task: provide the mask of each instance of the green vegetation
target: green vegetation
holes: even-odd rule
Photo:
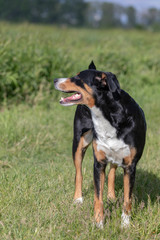
[[[160,107],[160,53],[159,48],[160,34],[135,31],[109,30],[91,30],[61,29],[50,26],[37,26],[25,24],[21,25],[9,25],[5,23],[0,23],[0,96],[1,100],[0,125],[0,240],[13,239],[44,239],[112,239],[133,240],[138,239],[145,240],[160,239],[160,129],[159,125]],[[131,229],[121,230],[120,225],[123,195],[122,169],[118,169],[117,173],[116,184],[117,201],[113,203],[107,201],[106,194],[107,183],[104,192],[104,204],[106,219],[105,227],[103,231],[95,228],[93,222],[93,164],[92,149],[89,148],[83,164],[83,170],[84,182],[83,186],[84,204],[80,206],[73,205],[74,183],[74,168],[71,156],[73,117],[76,107],[63,107],[59,105],[58,100],[61,94],[53,89],[53,78],[71,76],[82,70],[86,69],[93,58],[98,69],[114,72],[117,76],[123,89],[130,93],[144,110],[148,126],[146,147],[143,156],[138,165],[136,182],[134,191],[132,220]]]

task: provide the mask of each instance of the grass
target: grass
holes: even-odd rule
[[[85,159],[83,166],[83,172],[84,180],[83,187],[84,203],[81,207],[73,205],[74,183],[74,168],[71,157],[72,131],[72,125],[75,107],[69,108],[63,108],[57,103],[53,102],[36,106],[31,108],[23,104],[17,107],[13,107],[9,110],[5,109],[0,116],[0,133],[1,137],[0,158],[0,169],[1,173],[0,177],[1,207],[0,223],[1,239],[158,239],[160,232],[160,188],[159,190],[160,179],[158,162],[159,158],[159,136],[155,137],[150,129],[148,129],[147,145],[142,159],[138,166],[136,182],[134,192],[134,197],[132,227],[130,230],[122,231],[120,225],[123,197],[122,170],[118,170],[116,181],[116,187],[117,199],[116,203],[108,203],[106,197],[106,189],[104,193],[104,205],[106,217],[106,223],[103,231],[97,230],[93,225],[93,179],[92,175],[93,163],[92,151],[90,147]]]
[[[92,30],[60,29],[50,27],[27,25],[11,25],[5,24],[2,29],[4,42],[8,38],[13,41],[14,51],[18,52],[17,36],[24,36],[23,40],[28,49],[34,43],[34,48],[42,56],[46,55],[53,63],[50,77],[45,79],[51,84],[51,78],[71,76],[86,68],[91,60],[94,59],[98,69],[111,71],[117,74],[122,87],[132,95],[144,110],[148,125],[146,146],[143,156],[138,165],[133,201],[133,207],[131,228],[127,230],[121,230],[120,225],[123,197],[122,169],[118,169],[116,180],[116,191],[117,199],[115,203],[108,202],[106,197],[107,187],[107,177],[106,180],[104,194],[104,206],[106,218],[105,226],[103,231],[95,228],[93,220],[93,160],[91,146],[88,150],[83,163],[83,187],[84,205],[73,205],[74,183],[74,177],[75,171],[71,156],[73,122],[75,107],[66,108],[59,105],[58,100],[59,93],[55,92],[51,93],[44,88],[36,92],[34,100],[28,93],[25,101],[18,104],[16,100],[21,94],[20,90],[13,98],[5,98],[1,106],[0,121],[0,240],[13,239],[19,240],[24,239],[57,239],[114,239],[145,240],[160,239],[160,167],[159,163],[160,149],[160,135],[159,120],[160,112],[159,108],[160,104],[159,94],[160,90],[159,45],[160,34],[155,33],[151,36],[146,32],[113,30],[105,31]],[[32,67],[30,73],[26,72],[26,79],[33,75]],[[33,63],[31,58],[35,73],[37,68],[37,62]],[[52,56],[52,48],[59,53]],[[17,64],[21,65],[21,60],[17,57]],[[22,63],[25,67],[30,58]],[[7,77],[7,68],[3,74]],[[46,43],[48,48],[47,53],[45,47]],[[21,82],[20,77],[15,78]],[[55,57],[58,64],[55,64]]]

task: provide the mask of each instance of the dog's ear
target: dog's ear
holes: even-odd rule
[[[109,72],[105,73],[100,73],[102,74],[97,73],[99,74],[95,77],[96,83],[96,84],[99,90],[109,90],[114,96],[116,95],[118,97],[120,93],[121,90],[120,87],[119,83],[115,75]]]
[[[107,84],[110,91],[114,93],[115,92],[121,93],[120,92],[120,86],[118,81],[115,75],[110,72],[108,73],[107,74]]]
[[[95,77],[96,82],[98,82],[98,87],[101,89],[105,89],[107,85],[107,75],[104,73],[99,73],[101,74],[97,73],[99,74]]]
[[[89,66],[88,69],[95,69],[96,71],[96,67],[93,61],[92,61]]]

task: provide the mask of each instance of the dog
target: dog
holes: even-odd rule
[[[107,197],[112,200],[115,200],[115,175],[117,167],[122,167],[124,171],[124,175],[123,179],[124,183],[124,200],[123,209],[121,217],[121,227],[128,227],[130,224],[132,197],[132,192],[135,180],[136,166],[142,155],[145,143],[146,133],[146,123],[143,111],[131,96],[123,90],[122,90],[116,77],[113,73],[109,72],[98,71],[93,61],[92,61],[87,70],[82,71],[75,76],[70,78],[58,78],[54,80],[54,85],[57,90],[67,93],[74,93],[73,95],[66,98],[61,98],[60,103],[61,105],[66,106],[78,105],[76,111],[74,121],[73,154],[73,159],[76,171],[74,201],[78,203],[83,203],[82,192],[82,162],[87,148],[92,141],[94,160],[94,214],[96,226],[103,229],[104,220],[103,205],[103,191],[105,179],[105,169],[107,164],[110,163],[110,168],[108,176],[108,192]]]

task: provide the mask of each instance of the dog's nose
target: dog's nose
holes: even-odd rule
[[[58,78],[57,78],[55,79],[54,80],[54,85],[58,82]]]

